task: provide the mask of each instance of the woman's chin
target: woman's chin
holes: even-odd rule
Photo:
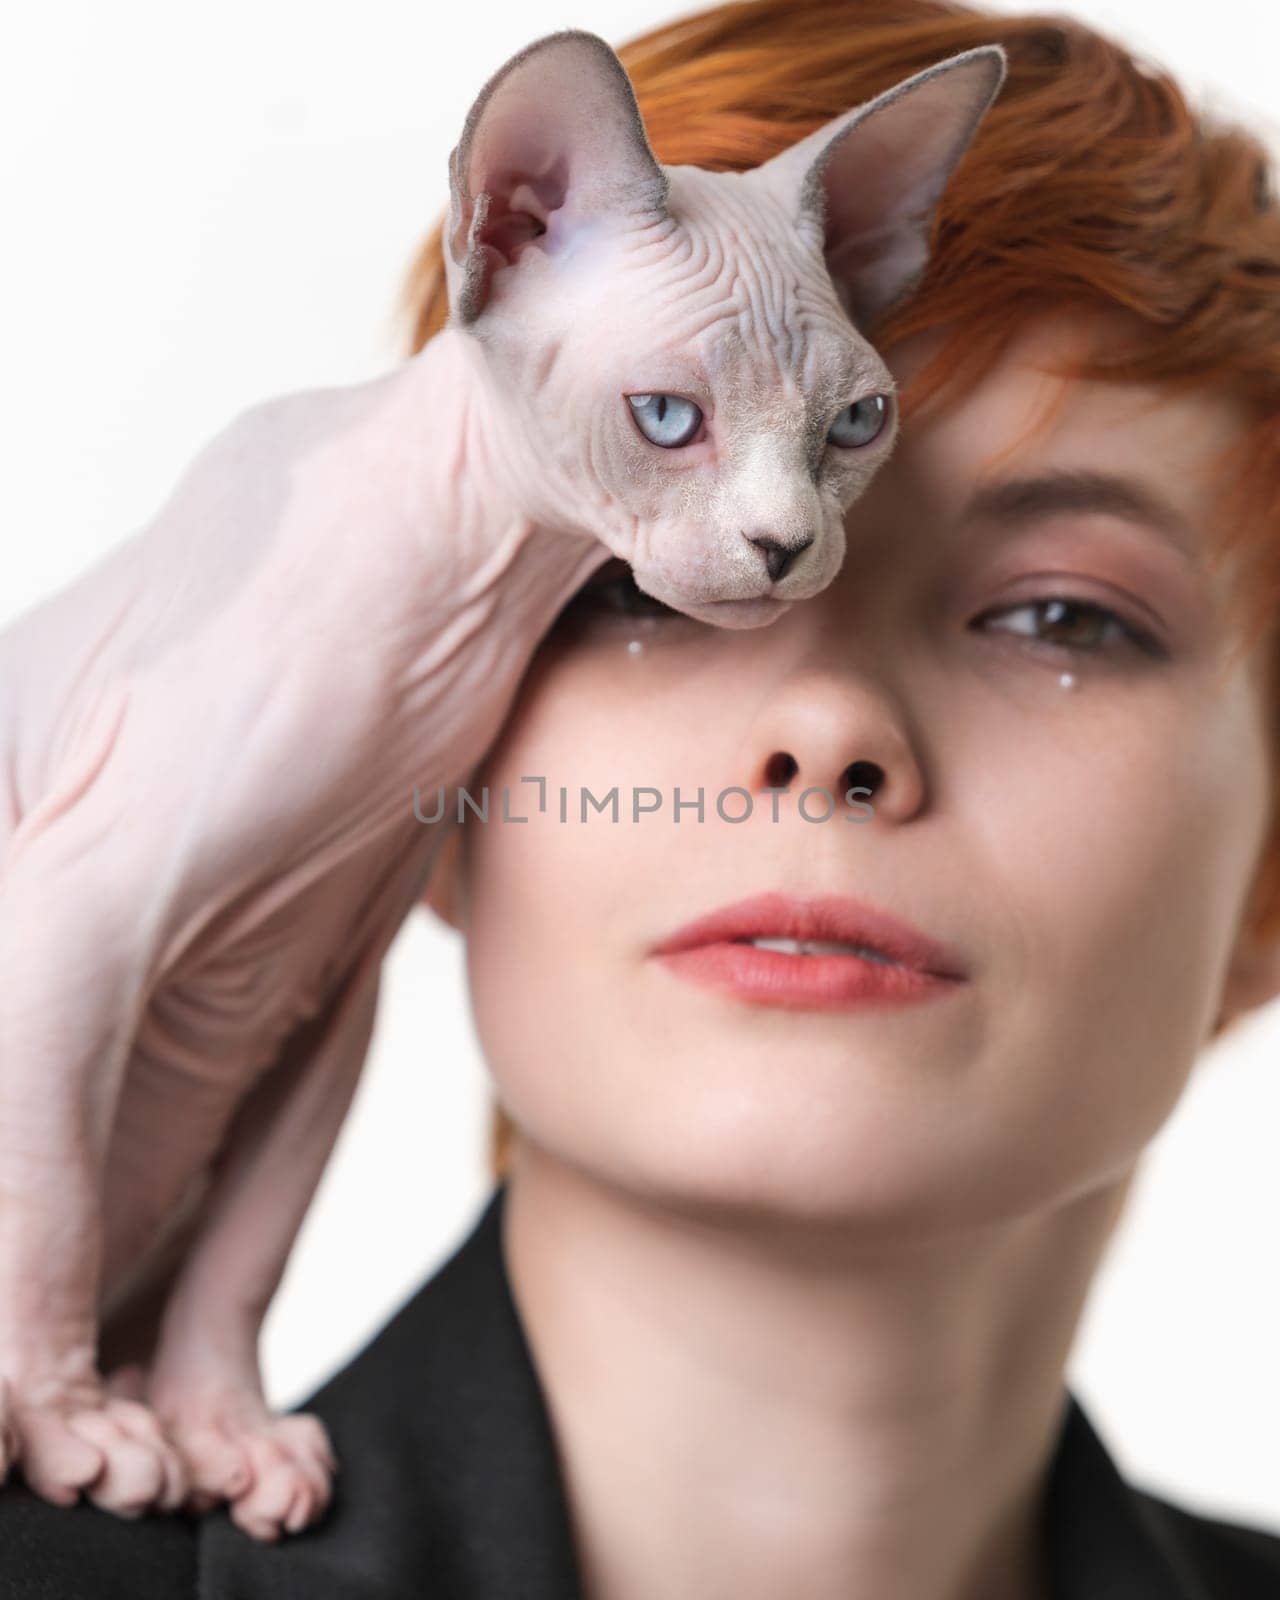
[[[1020,1211],[1040,1201],[1034,1174],[1006,1182],[999,1176],[1012,1168],[995,1148],[965,1149],[948,1117],[921,1118],[915,1123],[868,1100],[860,1107],[816,1107],[811,1097],[787,1107],[743,1096],[727,1100],[706,1092],[679,1112],[637,1108],[623,1115],[615,1103],[594,1116],[582,1102],[573,1126],[538,1126],[537,1108],[531,1105],[526,1137],[540,1150],[618,1194],[721,1227],[837,1230],[866,1242],[937,1238]]]

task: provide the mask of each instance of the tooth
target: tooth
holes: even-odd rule
[[[883,964],[898,964],[890,958],[869,948],[845,942],[816,940],[800,941],[781,938],[755,938],[745,941],[758,948],[791,954],[808,955],[828,954],[854,955]]]
[[[835,941],[808,941],[802,947],[807,953],[818,954],[852,954],[867,959],[887,964],[896,964],[879,952],[859,945]]]

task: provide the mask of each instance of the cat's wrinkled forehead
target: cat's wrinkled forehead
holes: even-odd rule
[[[862,342],[850,338],[849,321],[827,267],[822,246],[822,230],[797,210],[793,196],[780,196],[760,172],[715,173],[692,167],[667,167],[671,214],[676,224],[657,275],[658,284],[683,281],[698,304],[698,292],[730,301],[743,315],[745,329],[767,331],[777,341],[785,341],[792,318],[808,333],[825,332],[852,350]]]
[[[669,167],[668,217],[653,229],[623,235],[616,284],[626,285],[601,312],[612,320],[615,339],[624,323],[633,336],[631,355],[643,357],[646,382],[683,394],[717,411],[764,416],[775,426],[827,428],[831,414],[861,396],[894,388],[889,369],[877,350],[855,330],[841,305],[813,232],[797,226],[795,212],[752,173],[714,173],[691,167]]]

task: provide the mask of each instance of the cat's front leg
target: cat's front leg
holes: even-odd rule
[[[55,1504],[73,1504],[82,1490],[102,1509],[133,1517],[152,1504],[174,1508],[187,1492],[184,1464],[148,1406],[105,1390],[96,1367],[98,1290],[103,1248],[101,1205],[105,1154],[131,1040],[138,979],[136,940],[139,905],[105,869],[93,812],[77,773],[63,773],[66,783],[26,818],[9,842],[0,876],[0,1379],[0,1481],[16,1463],[33,1491]]]
[[[146,1393],[187,1460],[196,1510],[227,1497],[233,1520],[254,1538],[269,1542],[318,1520],[329,1502],[336,1459],[323,1425],[311,1415],[273,1413],[263,1397],[257,1353],[261,1322],[282,1275],[289,1252],[345,1116],[367,1052],[376,1009],[382,955],[395,922],[364,953],[320,1013],[292,1033],[279,1060],[238,1107],[191,1247],[178,1272],[164,1312],[156,1354],[146,1381]],[[140,1373],[126,1368],[116,1379],[121,1392],[142,1393]]]

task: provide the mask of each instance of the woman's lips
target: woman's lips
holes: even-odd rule
[[[675,974],[727,991],[755,1003],[802,1009],[839,1008],[858,1003],[902,1003],[929,998],[958,989],[959,981],[901,966],[880,964],[854,955],[794,955],[759,949],[744,943],[720,942],[659,956],[663,963]]]
[[[801,899],[777,893],[758,896],[723,908],[684,927],[655,947],[654,954],[676,975],[732,993],[754,1003],[804,1009],[831,1009],[866,1003],[895,1004],[932,998],[955,991],[968,975],[955,953],[889,913],[840,896]],[[865,947],[886,959],[854,954],[803,954],[757,948],[746,941],[753,939],[835,942]]]

